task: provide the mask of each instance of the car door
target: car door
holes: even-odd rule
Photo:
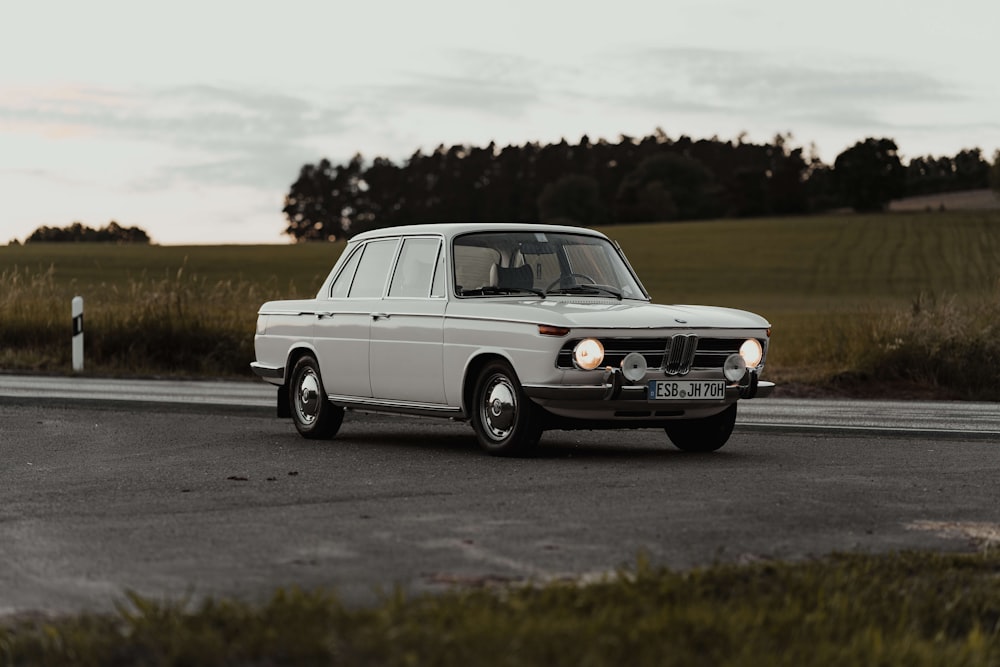
[[[373,312],[370,337],[370,372],[372,393],[376,399],[438,405],[445,403],[443,372],[443,322],[447,300],[445,296],[445,270],[441,237],[409,237],[403,239],[387,293],[379,311]]]
[[[314,342],[319,358],[324,387],[328,395],[351,397],[369,397],[373,395],[369,372],[370,331],[374,313],[379,312],[399,238],[371,240],[357,250],[334,281],[327,299],[317,314],[317,321],[314,330]]]

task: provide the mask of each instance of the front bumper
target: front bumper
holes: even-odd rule
[[[650,400],[647,396],[647,381],[633,383],[626,380],[618,369],[605,373],[602,383],[597,385],[529,384],[523,386],[525,393],[531,398],[538,401],[581,402],[603,401],[614,402],[635,402],[662,405],[663,401]],[[706,401],[691,401],[697,403],[728,404],[741,398],[746,399],[768,397],[773,391],[775,386],[773,382],[759,381],[757,373],[747,373],[741,381],[728,383],[725,390],[725,398]]]

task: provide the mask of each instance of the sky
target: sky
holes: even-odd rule
[[[282,201],[302,166],[325,157],[338,164],[359,153],[369,160],[380,156],[401,163],[418,150],[431,151],[437,146],[542,143],[647,136],[660,127],[668,136],[770,142],[779,133],[831,164],[839,152],[868,137],[892,137],[902,157],[953,155],[966,148],[980,148],[988,160],[1000,146],[999,3],[994,0],[841,0],[833,4],[795,0],[593,0],[559,1],[395,0],[173,1],[155,3],[104,0],[0,2],[0,243],[24,238],[41,225],[140,226],[159,244],[287,243]]]

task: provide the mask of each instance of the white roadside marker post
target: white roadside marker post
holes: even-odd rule
[[[83,297],[77,296],[72,299],[72,366],[74,372],[82,372],[84,367],[84,346],[83,323]]]

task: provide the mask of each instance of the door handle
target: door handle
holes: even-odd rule
[[[389,319],[390,315],[388,313],[381,312],[371,314],[372,320],[377,321],[380,319]]]
[[[331,312],[318,312],[314,314],[316,315],[316,317],[321,320],[327,318],[332,318],[335,314]]]

